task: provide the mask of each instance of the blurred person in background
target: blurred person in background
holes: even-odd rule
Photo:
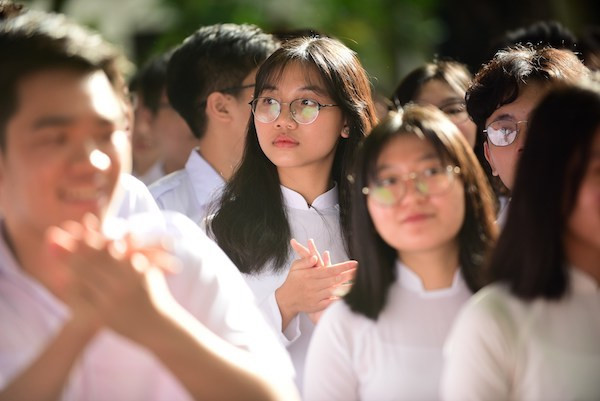
[[[200,143],[187,124],[177,112],[170,106],[166,93],[166,85],[167,67],[171,52],[166,52],[151,59],[140,68],[133,77],[129,85],[130,91],[133,95],[135,116],[132,137],[133,167],[133,174],[143,182],[148,185],[165,175],[184,168],[191,151]]]

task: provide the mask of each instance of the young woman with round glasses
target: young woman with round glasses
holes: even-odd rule
[[[489,270],[494,284],[481,290],[463,309],[449,337],[441,392],[446,400],[468,401],[505,400],[600,400],[600,88],[569,86],[551,89],[530,116],[527,137],[517,171],[511,204],[506,223],[491,259]]]
[[[349,184],[345,178],[353,161],[356,147],[376,121],[368,78],[355,53],[337,40],[317,37],[289,40],[262,64],[258,71],[245,152],[239,168],[226,187],[217,210],[209,224],[209,231],[238,267],[255,293],[259,304],[287,347],[296,368],[300,385],[306,351],[318,315],[336,298],[341,285],[353,277],[357,262],[349,261],[344,241],[350,232],[347,214],[349,210]],[[316,248],[330,252],[320,255]]]
[[[403,114],[393,112],[367,136],[359,152],[353,179],[351,255],[359,264],[353,286],[344,299],[327,309],[316,328],[308,353],[305,371],[304,400],[433,400],[438,398],[438,386],[442,364],[442,346],[453,319],[465,301],[484,284],[483,261],[495,238],[493,195],[483,171],[467,141],[441,111],[431,106],[408,105]]]

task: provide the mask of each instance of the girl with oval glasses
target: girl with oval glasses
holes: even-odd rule
[[[344,299],[328,308],[316,329],[308,353],[305,374],[304,396],[306,400],[437,400],[442,360],[442,345],[452,322],[460,307],[483,283],[481,264],[495,237],[495,230],[492,192],[469,144],[442,112],[431,106],[408,105],[403,114],[393,112],[367,137],[358,154],[353,187],[351,256],[359,262],[354,284]]]
[[[256,295],[258,302],[289,351],[296,368],[300,385],[306,351],[316,321],[320,313],[336,298],[341,285],[353,277],[357,262],[348,260],[345,242],[348,235],[349,184],[345,178],[352,163],[355,149],[375,121],[370,85],[365,71],[354,53],[339,41],[330,38],[306,37],[288,41],[262,64],[257,73],[254,99],[251,103],[253,115],[249,123],[247,143],[241,164],[224,191],[216,212],[209,224],[209,231],[241,271]],[[315,246],[330,251],[320,255]]]
[[[551,89],[531,114],[523,153],[519,161],[506,223],[491,259],[489,270],[494,283],[480,291],[466,306],[459,316],[448,340],[447,359],[442,382],[443,399],[464,401],[475,400],[600,400],[600,87],[586,87],[570,86]]]

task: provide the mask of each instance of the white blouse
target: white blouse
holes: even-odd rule
[[[152,184],[149,188],[151,193],[161,210],[170,210],[179,212],[187,216],[204,229],[203,221],[208,213],[208,208],[212,201],[216,199],[225,185],[225,181],[199,153],[197,149],[191,151],[184,169],[173,172]]]
[[[332,263],[337,263],[349,260],[343,244],[339,218],[338,193],[337,186],[316,198],[312,205],[308,205],[300,194],[282,186],[281,188],[292,236],[302,244],[306,246],[308,239],[312,238],[320,252],[330,250]],[[254,293],[260,308],[264,313],[268,321],[279,335],[281,342],[286,346],[296,370],[296,382],[301,390],[302,376],[307,348],[315,326],[305,313],[301,313],[292,320],[284,332],[282,332],[282,320],[280,311],[275,298],[275,291],[284,283],[292,262],[299,257],[292,251],[289,256],[285,268],[275,272],[270,269],[254,275],[244,274],[247,283]]]
[[[424,288],[419,276],[401,263],[397,263],[397,281],[390,286],[386,305],[376,322],[361,314],[353,312],[345,302],[338,302],[330,307],[321,318],[313,336],[308,353],[304,376],[304,396],[306,401],[361,400],[383,401],[387,400],[430,401],[438,399],[438,389],[442,366],[442,352],[443,344],[452,323],[460,308],[471,295],[459,271],[455,275],[452,285],[448,288],[428,291]]]
[[[569,292],[560,300],[537,299],[527,302],[513,296],[505,286],[497,284],[484,288],[471,299],[459,316],[449,337],[446,349],[447,360],[442,381],[442,399],[460,401],[479,400],[524,400],[531,401],[600,400],[600,292],[598,283],[589,276],[576,268],[571,268]]]

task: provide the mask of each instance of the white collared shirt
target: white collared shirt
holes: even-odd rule
[[[218,197],[225,184],[224,180],[200,154],[197,148],[190,153],[184,169],[176,171],[164,177],[153,184],[149,188],[160,209],[177,211],[187,216],[204,229],[203,222],[207,214],[209,205]]]
[[[452,285],[446,289],[426,290],[419,276],[401,263],[396,263],[397,279],[390,287],[386,304],[377,321],[372,320],[361,314],[352,311],[345,302],[337,302],[327,309],[316,328],[308,352],[304,375],[304,397],[305,401],[364,400],[382,401],[389,400],[430,401],[438,399],[439,381],[442,369],[442,356],[443,344],[458,311],[471,295],[459,271],[455,275]]]
[[[165,176],[164,166],[162,160],[159,160],[153,164],[146,173],[139,175],[134,174],[135,177],[141,181],[147,186],[151,185],[153,183],[161,178]]]
[[[600,400],[600,291],[597,283],[589,276],[576,268],[569,268],[570,283],[568,291],[560,300],[535,299],[531,301],[524,301],[512,295],[504,285],[496,284],[486,287],[473,297],[460,314],[450,335],[446,347],[446,364],[442,381],[442,395],[445,400],[467,401],[472,400],[525,400],[529,401]]]
[[[167,276],[169,287],[176,300],[209,329],[230,343],[250,351],[253,360],[291,379],[294,372],[289,357],[255,305],[253,296],[241,277],[237,269],[215,243],[207,238],[195,224],[180,214],[158,212],[151,214],[139,214],[126,221],[108,222],[104,228],[108,236],[117,237],[129,232],[139,241],[152,242],[167,235],[171,238],[175,253],[181,261],[181,270]],[[106,329],[96,335],[85,348],[72,369],[60,400],[189,400],[190,396],[184,389],[149,351]],[[39,354],[50,339],[57,334],[68,318],[68,308],[42,285],[23,271],[18,265],[2,236],[0,240],[0,321],[2,325],[0,332],[0,389],[4,386]]]
[[[291,231],[291,236],[302,244],[306,246],[309,238],[313,238],[320,253],[328,249],[331,254],[331,259],[333,264],[349,260],[343,244],[339,218],[338,193],[337,186],[316,198],[312,205],[308,205],[304,198],[298,193],[285,187],[281,186],[284,204]],[[244,274],[247,283],[253,291],[257,299],[259,306],[263,311],[268,321],[279,335],[282,342],[288,349],[296,370],[296,382],[301,390],[302,375],[307,348],[315,326],[305,313],[301,313],[294,318],[283,333],[281,332],[282,322],[281,314],[275,298],[275,291],[284,283],[292,263],[298,256],[292,251],[289,256],[285,269],[275,272],[269,269],[259,274],[253,275]]]
[[[160,210],[145,184],[130,174],[122,173],[119,178],[113,197],[111,208],[108,215],[127,219],[126,218],[137,213],[152,212],[157,212]]]

